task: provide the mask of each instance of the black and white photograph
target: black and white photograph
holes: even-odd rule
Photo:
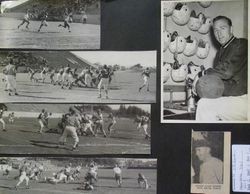
[[[22,102],[71,103],[79,102],[80,103],[154,103],[156,100],[156,51],[0,51],[1,64],[0,69],[0,102]]]
[[[198,131],[192,131],[192,138],[191,161],[191,193],[229,193],[230,179],[230,149],[231,145],[230,140],[230,132]]]
[[[179,1],[165,1],[161,2],[161,123],[181,121],[190,122],[244,122],[249,121],[248,112],[248,46],[247,42],[248,32],[247,14],[248,8],[248,2],[244,0],[236,1],[202,1],[198,2],[188,1],[183,2]]]
[[[100,0],[52,0],[0,0],[0,48],[17,49],[51,49],[55,50],[72,49],[100,49],[100,39],[101,33],[100,29],[101,13],[101,9]]]
[[[151,154],[151,104],[0,104],[0,154],[67,154],[71,155],[82,154]]]
[[[85,193],[102,194],[118,193],[123,194],[156,194],[157,160],[152,158],[72,158],[66,157],[62,158],[50,157],[45,158],[33,157],[0,157],[0,192],[6,194],[18,193],[19,194],[28,194],[32,193],[43,194],[57,193],[62,194],[66,193],[71,194]]]

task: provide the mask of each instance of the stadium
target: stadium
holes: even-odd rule
[[[10,157],[6,158],[1,158],[0,163],[0,191],[7,194],[12,193],[41,193],[64,193],[66,192],[70,194],[86,193],[100,194],[117,193],[126,194],[140,194],[144,193],[151,194],[156,194],[156,173],[157,163],[156,159],[151,159],[111,158],[43,158],[35,157],[17,158]],[[36,167],[39,168],[42,166],[42,170],[38,175],[38,179],[29,178],[29,184],[26,189],[24,182],[15,189],[15,186],[18,181],[18,172],[25,165],[27,165],[27,177],[32,177],[28,174],[32,174]],[[54,184],[47,180],[57,172],[65,168],[69,168],[70,179],[66,183],[61,182]],[[87,190],[84,184],[86,181],[86,176],[89,172],[89,169],[94,166],[97,179],[93,183],[91,189]],[[122,184],[120,188],[115,181],[113,169],[116,164],[118,165],[122,173]],[[143,174],[144,179],[147,181],[147,186],[138,183],[138,173]],[[4,175],[3,174],[7,165],[11,166],[8,176]],[[72,175],[77,174],[77,177]],[[75,173],[77,168],[79,170]]]
[[[63,103],[67,102],[102,103],[148,103],[155,102],[156,82],[156,52],[152,51],[130,52],[92,51],[84,51],[7,51],[2,51],[0,54],[0,69],[1,73],[12,60],[16,73],[15,80],[18,95],[8,95],[5,74],[0,73],[1,80],[0,85],[0,90],[6,92],[1,92],[0,102],[40,102]],[[100,77],[105,64],[107,68],[109,80],[108,86],[109,98],[98,98],[99,84],[101,79]],[[148,69],[150,76],[149,78],[141,74]],[[146,86],[139,92],[138,90],[141,86]]]
[[[149,115],[150,120],[150,105],[131,105],[122,105],[118,104],[114,105],[63,104],[10,104],[1,104],[1,112],[2,118],[5,123],[5,132],[2,124],[0,129],[0,154],[60,154],[60,155],[67,154],[73,155],[78,154],[150,154],[150,147],[151,121],[148,119],[146,131],[150,136],[146,138],[144,129],[142,125],[138,126],[142,121],[135,121],[135,117],[142,117],[145,115]],[[76,130],[79,140],[78,148],[76,150],[72,150],[73,140],[71,136],[69,135],[64,145],[60,145],[59,141],[65,129],[64,121],[65,121],[63,116],[68,114],[70,107],[73,107],[77,115],[81,116],[81,124]],[[102,112],[103,122],[103,130],[95,128],[97,126],[96,115],[99,108]],[[40,126],[39,116],[44,109],[48,116],[42,120],[44,126],[41,132]],[[93,134],[91,130],[84,130],[86,125],[90,122],[92,123]],[[109,125],[115,119],[115,123],[110,131]],[[10,113],[14,112],[13,123],[10,119]],[[112,112],[113,117],[109,118]]]
[[[0,26],[0,47],[3,48],[38,49],[54,49],[58,50],[71,49],[100,49],[100,1],[96,0],[79,0],[75,1],[67,0],[18,0],[16,1],[1,1]],[[71,17],[66,21],[71,28],[68,32],[65,25],[64,29],[57,27],[64,23],[67,16]],[[41,24],[44,26],[40,31],[39,28]],[[45,14],[47,18],[43,18]],[[29,25],[22,25],[27,23]]]

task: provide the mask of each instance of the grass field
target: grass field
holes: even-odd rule
[[[64,184],[60,184],[55,185],[47,183],[41,182],[36,182],[33,180],[30,181],[30,189],[25,189],[25,185],[21,185],[18,190],[14,190],[13,188],[18,181],[12,178],[18,175],[18,171],[12,171],[9,178],[4,177],[0,173],[0,194],[34,194],[32,193],[40,194],[77,194],[81,193],[102,194],[156,194],[156,169],[123,169],[122,171],[123,181],[121,189],[117,186],[113,177],[113,169],[98,169],[98,176],[99,178],[97,183],[96,183],[93,191],[89,191],[77,190],[80,185],[81,180],[83,180],[84,172],[81,173],[80,181],[72,183]],[[140,171],[142,173],[146,176],[151,187],[147,190],[140,188],[137,183],[137,175]],[[51,176],[53,172],[45,172],[45,176]]]
[[[58,25],[63,23],[61,22],[48,22],[48,27],[42,27],[41,32],[37,32],[41,22],[37,21],[31,21],[28,29],[25,28],[25,25],[21,26],[19,30],[17,27],[22,21],[14,18],[0,17],[0,47],[2,48],[39,49],[54,49],[59,50],[68,49],[66,50],[75,49],[100,49],[100,25],[85,24],[79,23],[71,23],[71,32],[63,28],[58,28]]]
[[[50,84],[48,76],[44,83],[32,83],[29,79],[28,74],[24,73],[17,73],[17,90],[19,94],[18,96],[9,96],[7,92],[1,92],[4,91],[5,83],[0,80],[0,102],[47,102],[62,103],[66,102],[93,103],[131,103],[129,102],[138,103],[154,103],[156,99],[156,73],[152,73],[149,81],[150,83],[150,90],[151,91],[147,92],[145,87],[141,92],[137,92],[139,88],[143,83],[140,72],[122,71],[117,71],[111,83],[110,88],[109,95],[109,99],[106,99],[104,93],[102,99],[97,98],[98,96],[98,92],[97,88],[84,88],[74,87],[70,90],[66,89],[61,89],[61,87]],[[0,74],[0,78],[2,78],[4,74]],[[35,76],[39,76],[38,74]]]
[[[54,133],[44,133],[42,134],[38,133],[39,128],[39,124],[36,118],[17,118],[13,124],[7,123],[7,119],[5,119],[7,124],[6,126],[7,132],[0,130],[0,153],[3,154],[73,154],[150,154],[150,141],[145,139],[142,131],[140,132],[136,129],[136,125],[131,119],[125,118],[119,118],[114,128],[116,129],[115,133],[110,136],[104,139],[103,134],[99,133],[97,137],[87,136],[80,136],[79,148],[75,151],[71,150],[73,142],[73,138],[69,137],[66,145],[62,146],[58,145],[60,134]],[[57,124],[60,119],[54,118],[49,119],[49,128],[57,128]],[[107,127],[108,123],[105,123],[104,128],[107,132]]]

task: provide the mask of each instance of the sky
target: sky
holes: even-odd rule
[[[29,0],[17,0],[15,1],[3,1],[1,7],[1,12],[5,11],[3,10],[7,8],[12,8],[25,2]]]
[[[150,104],[136,104],[138,105],[134,104],[126,104],[128,105],[125,104],[126,109],[128,106],[136,106],[144,110],[145,111],[149,112],[150,113],[151,112],[151,108]],[[121,104],[117,105],[110,105],[108,106],[115,110],[119,109],[120,105]]]
[[[79,57],[80,57],[92,63],[100,63],[101,65],[105,64],[109,65],[113,65],[117,64],[123,66],[130,67],[136,64],[140,63],[142,66],[147,67],[156,67],[156,51],[73,51],[72,53]]]

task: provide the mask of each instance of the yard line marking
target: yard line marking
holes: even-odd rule
[[[28,192],[30,190],[35,191],[41,191],[49,193],[65,193],[65,191],[55,190],[48,189],[50,190],[44,189],[35,188],[31,188],[29,189],[28,188]],[[70,191],[66,192],[72,194],[77,194],[82,193],[82,190],[79,190],[79,192]]]
[[[88,144],[80,144],[77,146],[82,147],[92,147],[107,146],[120,146],[129,147],[133,147],[137,145],[143,146],[145,147],[149,147],[149,145],[147,144],[131,144],[133,145],[129,144],[114,144],[116,143],[110,144],[90,144],[86,143]],[[28,145],[23,144],[11,145],[6,145],[0,144],[0,147],[36,147],[36,145],[26,144]],[[40,145],[44,145],[47,143],[37,143],[37,145],[42,144]],[[52,146],[54,146],[58,145],[56,144],[54,145]],[[59,145],[60,147],[62,146],[60,145]]]

